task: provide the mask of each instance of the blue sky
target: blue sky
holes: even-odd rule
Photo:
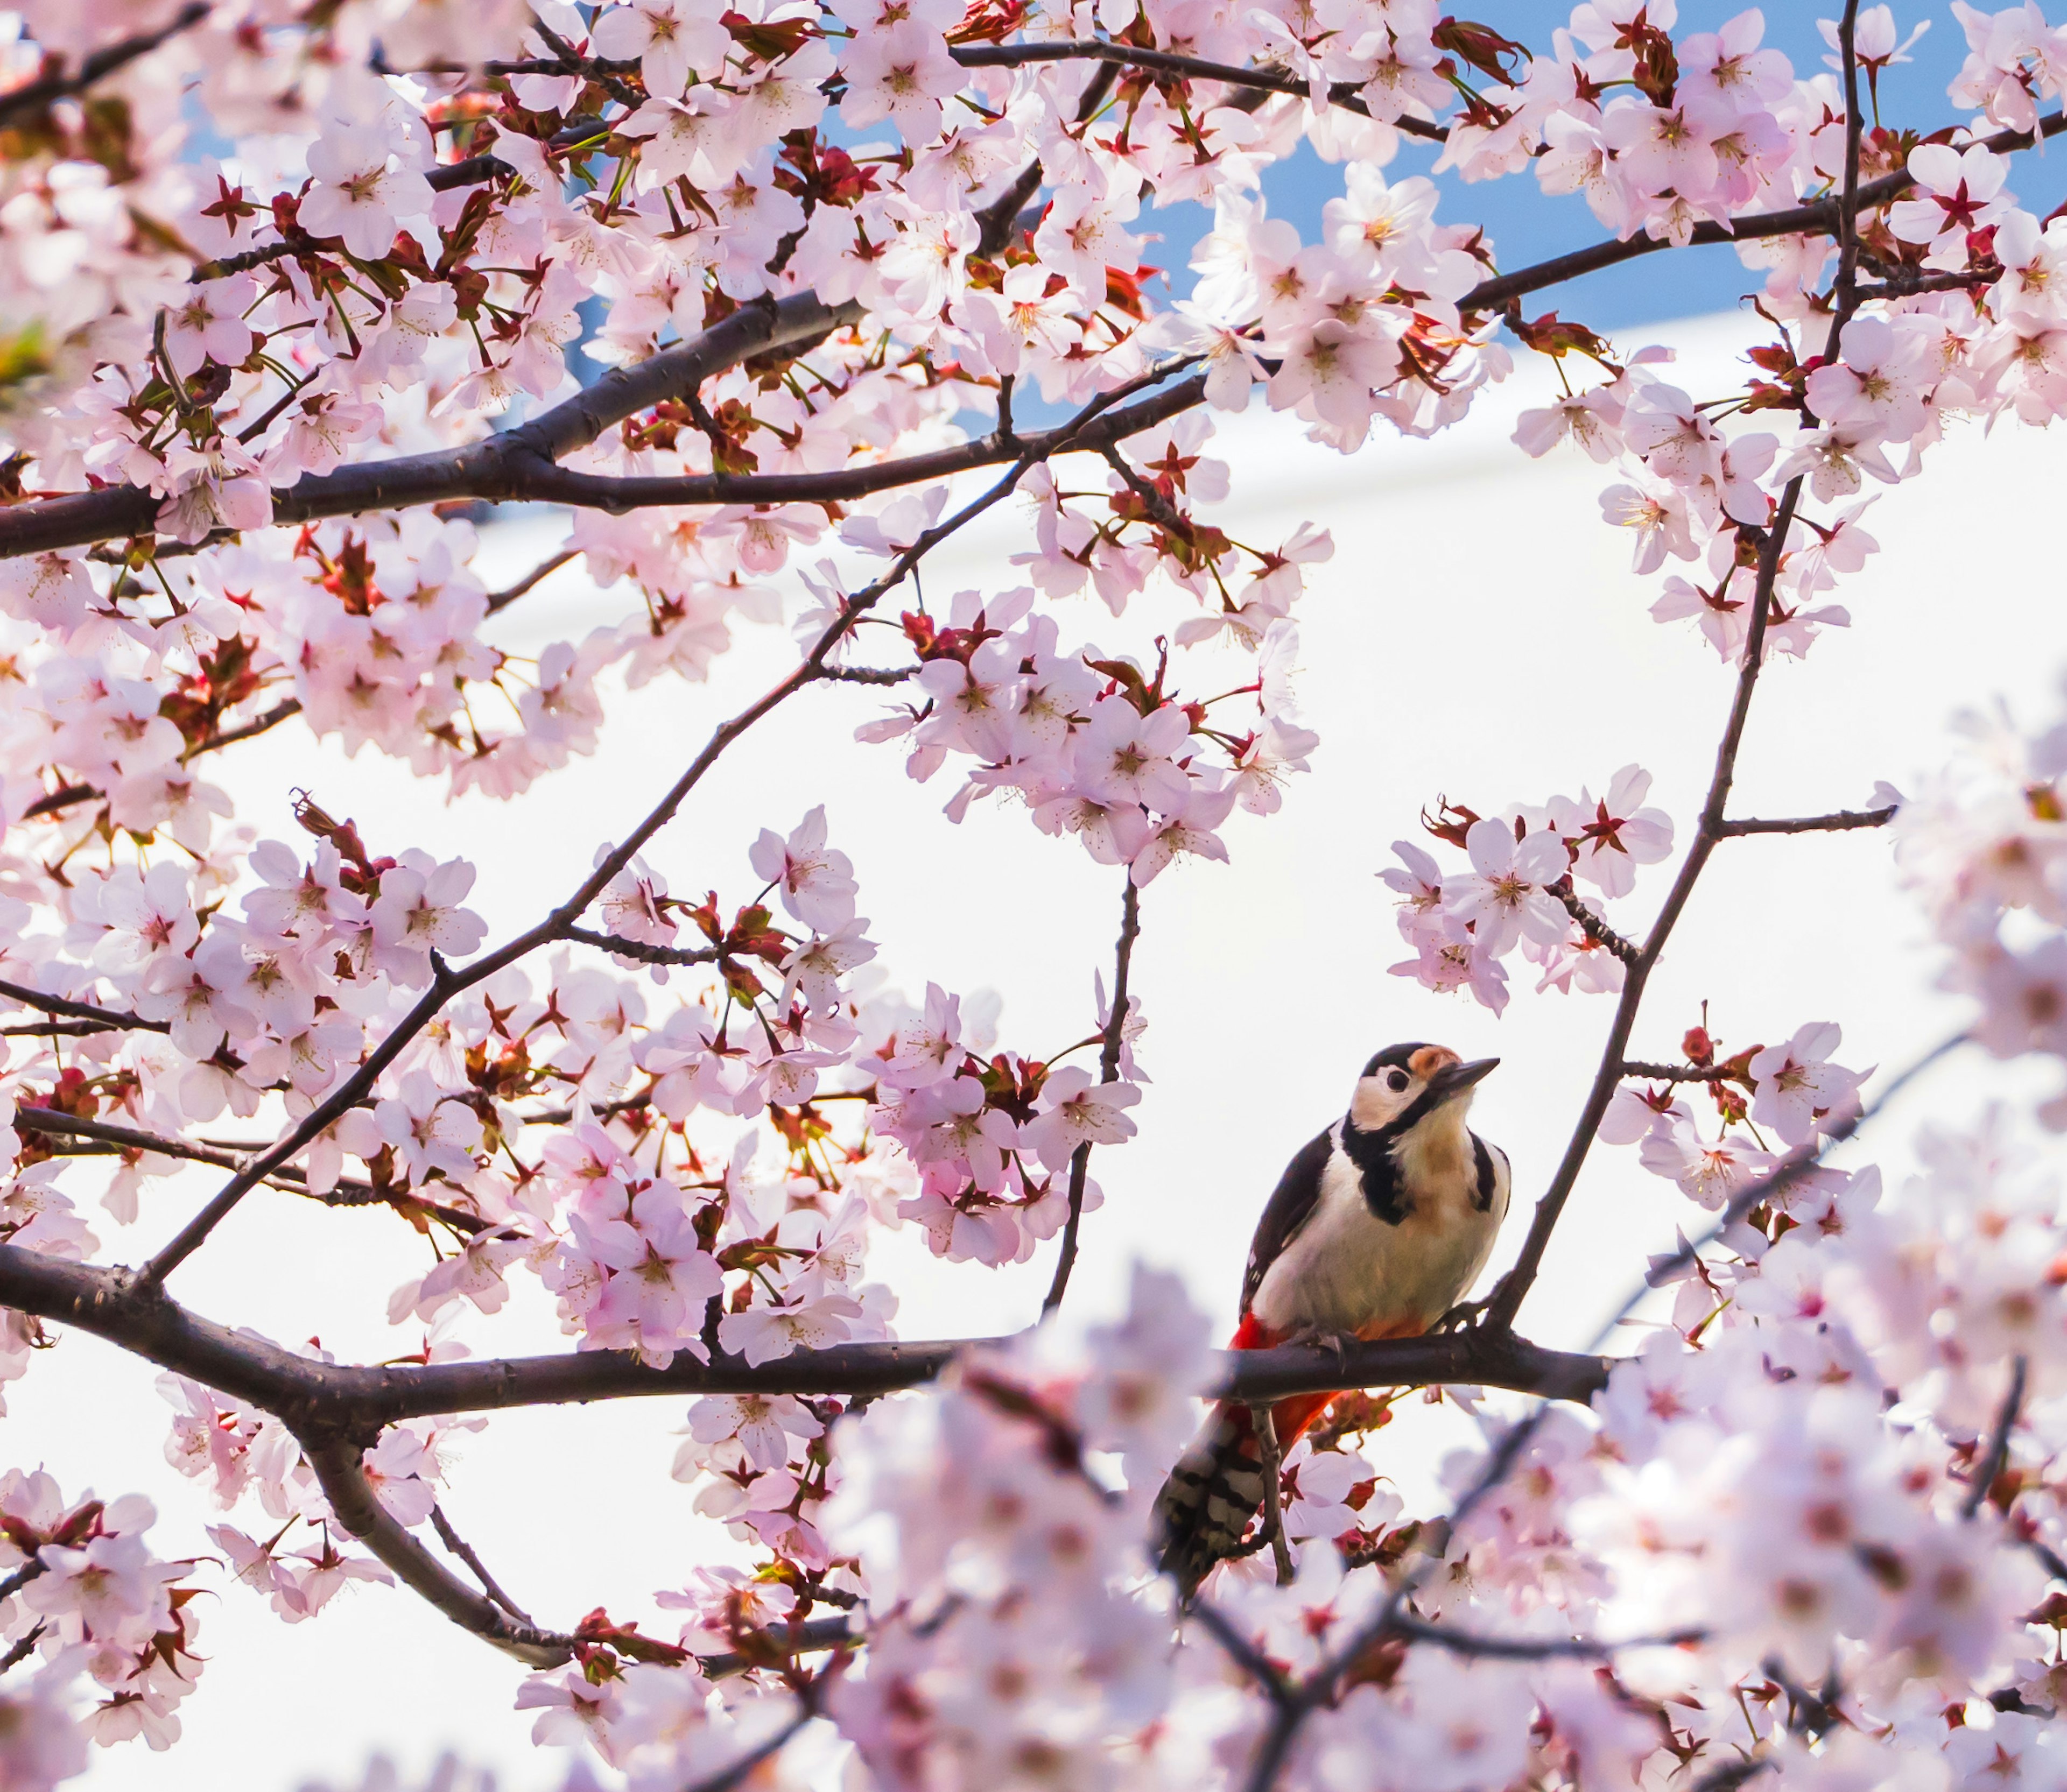
[[[1535,299],[1535,305],[1605,329],[1726,309],[1756,284],[1728,246],[1663,253],[1586,277]],[[1601,239],[1606,234],[1580,197],[1549,198],[1526,174],[1472,185],[1446,173],[1438,218],[1484,224],[1503,270],[1515,269]],[[1913,63],[1891,69],[1881,83],[1882,122],[1926,132],[1966,119],[1951,107],[1944,91],[1965,56],[1963,34],[1947,8],[1896,5],[1895,17],[1903,36],[1927,17],[1931,27],[1912,50]],[[1340,190],[1341,172],[1305,149],[1265,179],[1272,213],[1296,223],[1305,241],[1318,239],[1322,205]],[[1819,15],[1838,9],[1811,2],[1763,8],[1766,43],[1786,53],[1799,75],[1819,71],[1828,51],[1816,25]],[[1553,29],[1570,15],[1566,6],[1508,1],[1460,8],[1460,16],[1484,22],[1547,55]],[[1186,207],[1154,214],[1143,225],[1163,235],[1146,258],[1172,270],[1176,290],[1189,287],[1182,270],[1205,222],[1199,209]],[[2067,178],[2033,160],[2020,164],[2012,183],[2024,203],[2044,215],[2067,189]],[[1681,6],[1674,36],[1716,27],[1746,9],[1696,0]],[[1431,171],[1436,147],[1407,140],[1389,172],[1393,178]]]

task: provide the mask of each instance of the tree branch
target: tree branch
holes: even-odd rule
[[[1728,1080],[1735,1073],[1724,1065],[1699,1067],[1683,1064],[1677,1065],[1642,1060],[1625,1060],[1619,1068],[1622,1076],[1675,1083],[1715,1083]]]
[[[235,1170],[242,1170],[250,1153],[196,1144],[178,1138],[35,1106],[18,1108],[14,1126],[49,1135],[88,1138],[126,1150],[136,1150]],[[307,1190],[304,1173],[288,1166],[274,1172],[269,1184],[335,1207],[388,1204],[404,1212],[417,1208],[463,1233],[472,1235],[489,1230],[492,1223],[478,1215],[433,1201],[409,1190],[384,1190],[361,1180],[342,1179],[321,1194]]]
[[[110,1009],[95,1003],[51,995],[10,981],[0,980],[0,995],[24,1007],[40,1009],[47,1012],[102,1023],[108,1030],[127,1029],[147,1030],[162,1033],[169,1032],[169,1024],[148,1020],[129,1011]]]
[[[10,127],[20,117],[39,110],[59,99],[75,95],[116,71],[151,52],[206,18],[212,9],[207,0],[193,0],[163,26],[125,39],[90,55],[72,75],[55,74],[0,94],[0,129]]]
[[[1986,1451],[1976,1464],[1975,1476],[1961,1506],[1962,1517],[1972,1521],[2008,1465],[2012,1434],[2024,1398],[2028,1366],[2027,1358],[2020,1353],[2013,1358],[2011,1376],[1996,1419],[1992,1440]]]
[[[688,1393],[887,1394],[929,1384],[964,1351],[1004,1344],[997,1338],[847,1344],[795,1352],[755,1366],[720,1352],[706,1365],[684,1352],[665,1369],[651,1368],[625,1352],[580,1351],[540,1356],[359,1366],[318,1362],[193,1314],[165,1295],[137,1299],[136,1271],[70,1261],[0,1243],[0,1305],[90,1332],[133,1354],[273,1414],[295,1429],[369,1432],[408,1417]],[[1598,1356],[1549,1350],[1521,1338],[1481,1328],[1415,1338],[1350,1344],[1343,1352],[1303,1344],[1219,1354],[1212,1396],[1248,1402],[1352,1387],[1480,1385],[1584,1404],[1604,1385],[1612,1362]]]
[[[1898,811],[1898,805],[1892,805],[1870,811],[1841,811],[1823,815],[1793,818],[1731,820],[1719,823],[1716,831],[1720,837],[1732,837],[1757,834],[1793,834],[1824,831],[1839,831],[1881,827],[1890,823]]]
[[[1618,933],[1584,903],[1567,878],[1549,889],[1589,939],[1605,949],[1626,966],[1635,963],[1639,955],[1639,947]]]
[[[1460,311],[1484,313],[1501,309],[1513,299],[1637,257],[1678,246],[1669,241],[1641,236],[1599,243],[1481,282],[1458,301]],[[1792,234],[1837,235],[1846,208],[1842,193],[1789,209],[1735,217],[1726,225],[1705,221],[1693,228],[1691,245],[1725,245]],[[2032,133],[2008,129],[1982,140],[1984,146],[1999,153],[2024,148],[2067,129],[2067,111],[2041,120],[2036,138]],[[1907,171],[1898,171],[1857,187],[1852,209],[1870,208],[1900,196],[1915,183]]]
[[[1032,42],[1006,45],[953,47],[949,54],[964,67],[1009,67],[1087,59],[1135,67],[1186,79],[1200,79],[1310,99],[1313,95],[1309,82],[1289,73],[1220,63],[1177,53],[1098,40]],[[1334,83],[1328,90],[1328,103],[1368,117],[1371,116],[1357,83]],[[1404,134],[1439,144],[1448,141],[1447,128],[1427,120],[1404,116],[1391,121],[1392,128]]]
[[[684,948],[645,943],[575,926],[564,928],[561,937],[587,944],[622,957],[654,964],[676,966],[716,963],[721,955],[717,947]]]
[[[1115,949],[1115,983],[1111,1010],[1104,1031],[1100,1056],[1100,1083],[1111,1083],[1116,1079],[1128,1008],[1128,988],[1132,950],[1139,930],[1139,890],[1129,870],[1124,886],[1122,924]],[[1091,1148],[1088,1140],[1077,1148],[1071,1158],[1068,1213],[1053,1280],[1042,1306],[1043,1317],[1056,1310],[1063,1300],[1078,1254],[1079,1230]]]
[[[429,1515],[433,1526],[445,1547],[465,1564],[476,1576],[487,1597],[518,1622],[528,1625],[534,1622],[528,1613],[516,1603],[499,1585],[473,1547],[460,1537],[437,1504],[433,1504]]]
[[[287,1162],[367,1094],[382,1072],[455,995],[486,979],[538,948],[562,938],[676,811],[730,744],[790,696],[823,675],[834,651],[880,598],[901,582],[934,547],[1008,495],[1038,456],[1030,448],[997,482],[915,540],[877,580],[851,597],[798,667],[751,705],[720,725],[686,771],[630,834],[601,858],[574,894],[531,929],[456,971],[439,963],[432,986],[365,1059],[278,1145],[245,1166],[136,1275],[135,1292],[148,1297],[200,1245],[251,1188]],[[1058,450],[1127,392],[1167,374],[1168,368],[1149,372],[1087,404],[1070,424],[1054,432]]]
[[[1713,773],[1696,832],[1662,908],[1636,958],[1626,963],[1623,983],[1598,1068],[1565,1152],[1538,1205],[1516,1263],[1493,1292],[1485,1323],[1497,1328],[1509,1328],[1538,1271],[1549,1239],[1578,1178],[1616,1087],[1647,984],[1720,837],[1752,695],[1762,667],[1764,642],[1777,576],[1803,484],[1798,475],[1785,486],[1760,551],[1751,620],[1733,702],[1718,747]]]

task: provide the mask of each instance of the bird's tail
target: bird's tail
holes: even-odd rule
[[[1182,1598],[1188,1603],[1212,1567],[1239,1549],[1250,1524],[1265,1502],[1262,1451],[1249,1409],[1245,1404],[1224,1401],[1217,1404],[1165,1482],[1155,1505],[1156,1546],[1160,1568],[1176,1579]],[[1276,1402],[1270,1410],[1281,1453],[1291,1445],[1337,1397],[1330,1392],[1291,1396]],[[1279,1340],[1251,1316],[1245,1316],[1229,1348],[1238,1349],[1266,1348]]]

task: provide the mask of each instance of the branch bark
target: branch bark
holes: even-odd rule
[[[1139,930],[1139,889],[1128,871],[1124,886],[1122,924],[1115,949],[1115,983],[1110,1014],[1103,1033],[1100,1058],[1100,1083],[1110,1083],[1116,1079],[1128,1006],[1128,989],[1132,951]],[[1042,1309],[1043,1317],[1057,1310],[1064,1298],[1078,1254],[1079,1234],[1091,1146],[1086,1141],[1071,1156],[1068,1212],[1055,1271]]]
[[[55,74],[0,95],[0,129],[13,125],[17,120],[59,99],[76,95],[108,75],[153,51],[205,18],[212,9],[207,0],[193,0],[164,26],[120,41],[90,55],[72,75]]]
[[[1598,1070],[1564,1156],[1537,1206],[1516,1264],[1498,1286],[1488,1305],[1486,1324],[1496,1328],[1509,1328],[1537,1273],[1553,1232],[1580,1173],[1621,1076],[1625,1056],[1648,980],[1719,839],[1752,699],[1762,667],[1764,643],[1775,582],[1803,484],[1799,476],[1785,486],[1760,553],[1751,620],[1732,705],[1720,742],[1712,779],[1696,832],[1662,908],[1635,960],[1626,964],[1624,981]]]
[[[756,1366],[720,1353],[707,1365],[684,1352],[665,1369],[651,1368],[628,1353],[601,1350],[526,1357],[363,1366],[320,1363],[197,1316],[162,1293],[140,1295],[136,1272],[63,1259],[0,1243],[0,1305],[91,1333],[132,1354],[277,1416],[297,1431],[368,1433],[404,1419],[453,1413],[688,1393],[779,1393],[874,1397],[922,1386],[933,1380],[963,1352],[1005,1342],[996,1338],[848,1344],[796,1352]],[[1343,1352],[1306,1345],[1220,1353],[1212,1395],[1249,1402],[1350,1387],[1487,1385],[1584,1404],[1606,1383],[1610,1359],[1546,1349],[1521,1338],[1482,1328],[1415,1338],[1352,1344]]]
[[[1789,834],[1876,828],[1889,824],[1898,811],[1898,805],[1891,805],[1869,811],[1841,811],[1818,816],[1777,819],[1751,818],[1726,821],[1718,825],[1717,833],[1724,838],[1757,834]]]

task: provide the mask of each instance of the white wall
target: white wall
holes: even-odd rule
[[[1232,866],[1184,865],[1147,890],[1135,975],[1149,1017],[1140,1138],[1098,1159],[1109,1204],[1088,1221],[1073,1304],[1092,1312],[1115,1300],[1133,1253],[1175,1266],[1230,1321],[1248,1232],[1288,1153],[1339,1110],[1357,1067],[1379,1045],[1423,1036],[1506,1060],[1481,1093],[1474,1123],[1511,1151],[1523,1210],[1555,1163],[1610,1018],[1606,999],[1517,994],[1505,1020],[1385,974],[1402,952],[1377,873],[1439,792],[1487,809],[1593,785],[1638,759],[1684,830],[1706,782],[1731,677],[1687,624],[1661,628],[1646,613],[1660,580],[1630,575],[1626,540],[1600,523],[1595,497],[1612,476],[1575,456],[1532,464],[1507,442],[1513,413],[1551,382],[1532,367],[1440,442],[1384,442],[1346,461],[1305,444],[1276,418],[1234,419],[1222,433],[1237,493],[1220,519],[1237,537],[1270,543],[1306,517],[1333,529],[1338,551],[1304,600],[1302,698],[1323,746],[1277,817],[1231,826]],[[1937,450],[1930,473],[1871,513],[1884,551],[1839,594],[1857,620],[1762,682],[1741,764],[1739,813],[1807,813],[1863,803],[1877,777],[1904,785],[1943,757],[1948,715],[1999,693],[2042,714],[2062,659],[2057,572],[2024,544],[2024,520],[2058,506],[2063,444],[2008,427]],[[906,987],[1001,989],[1007,1043],[1044,1052],[1089,1031],[1092,969],[1109,963],[1118,877],[1006,810],[978,809],[958,834],[939,815],[953,782],[908,783],[896,750],[851,744],[880,693],[844,687],[807,693],[728,759],[649,854],[680,890],[741,887],[747,842],[822,801],[856,869],[886,965]],[[400,1591],[357,1591],[308,1625],[286,1629],[235,1585],[204,1608],[209,1670],[185,1710],[188,1739],[164,1758],[128,1744],[96,1761],[91,1792],[213,1787],[228,1769],[262,1791],[315,1774],[348,1779],[374,1745],[419,1764],[445,1745],[503,1767],[518,1788],[557,1784],[561,1762],[533,1756],[509,1701],[519,1671]],[[1813,1018],[1843,1022],[1846,1062],[1900,1066],[1956,1025],[1877,836],[1738,841],[1720,851],[1655,979],[1637,1048],[1667,1056],[1703,997],[1728,1040],[1771,1040]],[[601,748],[510,807],[473,799],[449,808],[396,764],[315,747],[293,726],[225,763],[243,817],[289,837],[288,791],[304,785],[379,843],[464,852],[482,868],[474,899],[499,938],[572,886],[599,841],[641,814],[720,717],[776,677],[791,655],[786,635],[753,630],[709,687],[654,685],[616,703]],[[607,1603],[615,1616],[650,1615],[647,1596],[724,1548],[665,1475],[683,1408],[672,1401],[499,1417],[469,1445],[446,1508],[516,1594],[550,1622]],[[254,1197],[177,1284],[201,1312],[368,1360],[396,1348],[380,1317],[387,1291],[416,1264],[414,1237],[386,1214],[333,1214],[284,1198]],[[161,1461],[167,1417],[148,1368],[78,1336],[9,1390],[0,1462],[48,1464],[70,1491],[148,1490],[162,1511],[156,1547],[204,1549],[205,1501]],[[1600,1152],[1574,1198],[1522,1325],[1545,1342],[1578,1343],[1692,1210],[1622,1153]],[[941,1267],[906,1239],[883,1251],[910,1337],[988,1332],[1031,1316],[1050,1268]],[[519,652],[580,633],[615,608],[564,575],[508,614],[503,643]],[[928,566],[928,592],[1008,583],[1022,523],[1002,513]],[[1696,395],[1727,391],[1742,325],[1730,318],[1667,329]],[[1958,1061],[1939,1071],[1873,1144],[1891,1162],[1917,1116],[1972,1110],[1985,1067]],[[189,1213],[205,1183],[167,1188],[109,1255],[135,1260]],[[483,1352],[560,1346],[544,1302],[528,1300],[514,1323],[468,1334]],[[1386,1434],[1409,1488],[1426,1486],[1427,1453],[1403,1426]],[[497,571],[528,567],[541,537],[525,522],[494,543]],[[1149,629],[1085,609],[1087,634],[1135,647]],[[1667,880],[1656,868],[1635,900],[1654,903]]]

